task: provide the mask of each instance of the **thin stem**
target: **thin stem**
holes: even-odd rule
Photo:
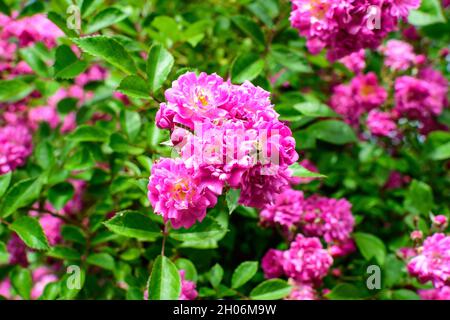
[[[1,218],[0,219],[0,223],[2,223],[9,227],[9,226],[12,224],[7,221]]]

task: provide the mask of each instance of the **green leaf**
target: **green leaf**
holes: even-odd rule
[[[21,80],[17,79],[11,80],[0,80],[0,102],[14,102],[22,99],[28,95],[34,90],[33,86]]]
[[[39,75],[43,77],[45,77],[49,74],[47,65],[40,55],[39,51],[37,50],[35,46],[31,46],[24,48],[20,49],[20,54],[22,58],[31,68],[34,71]]]
[[[32,178],[30,179],[22,180],[13,185],[6,194],[3,199],[0,206],[0,217],[4,218],[10,215],[20,208],[26,206],[35,201],[39,194],[42,186],[42,180],[38,178]]]
[[[18,17],[20,18],[28,16],[31,16],[44,11],[45,9],[45,7],[42,1],[35,0],[31,0],[26,3],[26,4],[22,9],[20,12]]]
[[[211,269],[209,272],[208,277],[209,275],[209,280],[211,284],[214,288],[218,287],[222,280],[224,274],[224,270],[223,269],[220,265],[216,263]]]
[[[430,155],[429,154],[430,159],[439,161],[440,160],[445,160],[450,158],[450,142],[447,142],[435,148]]]
[[[67,25],[67,20],[57,13],[53,11],[51,11],[47,14],[47,18],[51,21],[69,37],[78,37],[77,33],[73,30],[68,28]]]
[[[224,231],[223,227],[213,218],[206,216],[201,223],[197,223],[188,229],[180,228],[181,229],[172,230],[169,235],[172,238],[181,241],[200,241],[209,239],[220,234]]]
[[[337,285],[330,291],[330,292],[326,294],[326,297],[331,300],[351,300],[362,299],[368,296],[368,292],[359,288],[352,284],[345,283],[341,283]]]
[[[61,232],[62,237],[67,241],[70,241],[84,245],[86,242],[86,237],[84,233],[81,228],[71,225],[63,225]]]
[[[55,246],[48,251],[47,255],[54,258],[58,259],[67,260],[81,260],[81,254],[74,249],[70,247],[60,246]]]
[[[114,258],[109,254],[107,253],[96,253],[88,256],[86,260],[87,263],[92,265],[97,266],[110,271],[114,270],[115,266]]]
[[[324,104],[317,102],[304,102],[293,105],[293,108],[301,113],[306,116],[311,117],[336,117],[337,115],[331,108]]]
[[[414,214],[419,214],[427,216],[432,209],[434,204],[433,197],[433,193],[431,187],[427,184],[423,182],[417,180],[413,180],[408,189],[405,197],[404,204],[405,209],[409,211]]]
[[[181,291],[181,279],[177,268],[170,259],[164,256],[158,256],[153,265],[151,274],[149,279],[148,288],[148,294],[149,300],[176,300],[179,298]]]
[[[240,16],[236,16],[232,17],[232,22],[247,35],[256,40],[259,44],[264,45],[265,45],[265,39],[264,34],[258,24],[256,23],[251,19],[245,16],[241,15]]]
[[[392,298],[395,300],[421,300],[420,296],[415,292],[411,290],[405,289],[400,289],[392,292]]]
[[[33,283],[32,278],[31,271],[28,269],[17,267],[11,271],[11,283],[13,287],[22,298],[26,300],[30,300],[31,298],[31,291]]]
[[[34,218],[27,216],[23,216],[14,221],[9,227],[13,231],[19,236],[28,247],[38,250],[49,250],[49,244],[45,234],[39,222]]]
[[[121,81],[119,86],[116,90],[120,92],[134,98],[138,98],[149,99],[150,97],[149,93],[150,89],[145,80],[138,76],[132,75],[133,76],[128,76]]]
[[[229,212],[230,215],[238,206],[239,205],[238,202],[240,195],[240,189],[229,189],[226,195],[226,201]]]
[[[11,180],[12,173],[11,171],[0,176],[0,198],[4,195],[8,188],[10,184]],[[1,217],[1,212],[0,215]]]
[[[447,22],[443,13],[440,0],[422,0],[420,7],[416,10],[411,10],[408,19],[409,23],[418,26],[425,26],[437,23],[442,23]]]
[[[62,182],[50,188],[48,192],[48,199],[53,206],[56,210],[60,210],[67,204],[69,200],[71,200],[74,195],[75,191],[73,186],[71,183],[67,182]]]
[[[88,24],[85,30],[85,33],[93,33],[123,20],[127,17],[127,14],[121,10],[115,7],[111,7],[103,10],[98,13],[91,19],[90,19]]]
[[[258,262],[254,261],[248,261],[241,263],[235,270],[232,276],[231,287],[235,289],[239,288],[253,278],[257,271],[258,267]]]
[[[2,0],[0,0],[0,12],[4,13],[5,15],[9,16],[11,15],[11,11],[8,5]]]
[[[278,17],[279,12],[277,0],[256,0],[247,6],[250,11],[260,20],[264,23],[270,28],[274,28],[273,18]]]
[[[99,128],[87,125],[81,125],[73,132],[67,136],[67,139],[74,141],[81,142],[105,142],[108,138],[108,136],[106,132]]]
[[[118,133],[114,133],[110,136],[110,140],[109,145],[113,151],[120,153],[126,153],[135,155],[139,155],[143,153],[144,149],[130,145],[129,143],[124,136]]]
[[[79,60],[75,54],[68,45],[61,45],[56,49],[55,58],[55,62],[53,67],[54,73],[54,78],[69,79],[74,78],[86,70],[88,64],[84,61]]]
[[[9,253],[5,244],[6,243],[4,243],[0,241],[0,265],[5,264],[7,264],[9,260]]]
[[[130,140],[133,141],[136,139],[140,131],[142,125],[142,121],[140,116],[138,112],[136,112],[128,110],[122,110],[120,114],[120,123],[122,128],[126,133]]]
[[[35,150],[34,152],[36,157],[36,161],[39,166],[45,170],[46,169],[50,168],[54,163],[55,162],[54,151],[51,146],[47,141],[42,141],[37,145]]]
[[[76,38],[72,38],[72,41],[78,45],[83,51],[96,57],[100,57],[117,68],[128,74],[135,74],[137,71],[135,64],[132,58],[129,54],[118,42],[111,38],[104,36],[91,36],[93,37]]]
[[[107,228],[111,231],[117,234],[128,237],[134,238],[145,241],[153,241],[157,238],[161,236],[161,231],[155,223],[147,216],[135,211],[127,211],[129,210],[119,212],[112,218],[104,223]]]
[[[310,171],[298,163],[294,163],[294,164],[289,167],[289,168],[292,172],[292,176],[303,178],[325,178],[326,176],[319,173],[314,172]]]
[[[299,52],[289,47],[282,45],[274,45],[270,52],[270,56],[279,64],[287,68],[292,71],[299,73],[310,73],[314,71],[312,69],[305,58],[304,53]]]
[[[254,300],[276,300],[281,299],[285,297],[290,294],[291,290],[291,286],[285,281],[280,279],[271,279],[265,281],[261,283],[252,290],[250,294],[250,298]]]
[[[353,237],[359,250],[364,258],[367,260],[372,260],[370,259],[375,258],[377,262],[381,265],[383,265],[385,260],[386,254],[386,248],[383,242],[377,237],[371,234],[363,233],[359,232],[353,234]]]
[[[167,78],[172,68],[174,63],[174,59],[172,55],[161,45],[155,45],[150,48],[148,55],[147,64],[147,72],[150,89],[152,92],[156,92],[162,85]]]
[[[175,264],[180,271],[183,270],[185,271],[185,279],[195,282],[197,282],[198,276],[197,271],[194,264],[189,260],[184,258],[180,258],[175,261]]]
[[[78,99],[72,98],[68,97],[70,98],[65,98],[60,100],[57,104],[57,109],[59,114],[65,115],[69,114],[69,113],[77,110]]]
[[[354,132],[350,126],[345,123],[341,121],[335,120],[323,120],[312,125],[307,129],[315,138],[321,140],[334,144],[340,145],[352,142],[356,142],[357,138]]]
[[[233,83],[242,83],[247,80],[250,81],[257,77],[264,69],[264,62],[261,58],[260,60],[258,55],[251,53],[244,53],[237,57],[233,64],[231,68],[231,79]]]

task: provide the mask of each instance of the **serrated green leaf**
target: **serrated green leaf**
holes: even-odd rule
[[[235,289],[239,288],[253,278],[257,271],[258,267],[258,262],[254,261],[248,261],[241,263],[235,270],[232,276],[231,287]]]
[[[19,236],[28,247],[38,250],[49,250],[49,244],[46,236],[39,222],[35,219],[27,216],[23,216],[14,221],[8,228],[13,231]]]
[[[154,241],[157,238],[161,236],[161,231],[159,227],[147,216],[135,211],[123,211],[117,213],[114,217],[104,223],[107,228],[113,232],[120,235],[128,237],[136,238],[140,240]]]
[[[127,14],[121,10],[115,7],[109,7],[111,8],[106,8],[98,13],[93,17],[89,21],[85,30],[85,33],[93,33],[109,26],[117,23],[127,18]]]
[[[72,41],[76,44],[85,52],[96,57],[100,57],[117,68],[128,74],[135,74],[137,71],[135,64],[132,58],[126,50],[115,40],[111,38],[104,36],[90,36],[92,37],[76,38],[72,38]]]
[[[27,83],[19,79],[15,79],[11,80],[0,80],[0,102],[14,102],[22,99],[31,93],[34,89],[33,85]]]
[[[150,90],[155,93],[162,85],[167,78],[173,66],[174,62],[174,58],[163,46],[159,45],[155,45],[150,48],[148,55],[147,64],[147,72]]]
[[[87,263],[96,266],[100,267],[104,269],[112,271],[115,267],[115,263],[114,259],[110,254],[106,253],[96,253],[88,256],[86,260]]]
[[[70,79],[75,77],[84,72],[88,66],[86,62],[78,59],[69,46],[65,45],[61,45],[56,49],[55,58],[55,62],[53,67],[54,73],[54,77],[64,79]]]
[[[365,233],[359,232],[353,234],[353,237],[356,243],[356,244],[362,255],[366,260],[370,260],[374,257],[380,265],[383,265],[385,260],[386,254],[386,248],[383,242],[377,237],[373,235]]]
[[[254,79],[263,71],[264,67],[264,62],[261,58],[260,60],[258,55],[251,53],[244,53],[236,58],[232,66],[231,71],[231,79],[233,83],[242,83],[247,80],[250,81]]]
[[[0,209],[0,217],[4,218],[10,215],[20,208],[28,205],[34,201],[38,196],[40,192],[42,185],[42,180],[39,178],[32,178],[30,179],[22,180],[13,185],[5,195],[1,202]]]
[[[149,99],[150,97],[149,92],[150,94],[150,89],[146,82],[142,78],[138,76],[132,75],[133,76],[128,76],[121,81],[119,86],[116,90],[120,92],[134,98],[138,98]]]
[[[281,299],[287,296],[291,291],[291,287],[286,281],[279,279],[271,279],[265,281],[261,283],[252,290],[250,294],[250,298],[254,300],[276,300]]]
[[[158,256],[153,265],[151,274],[149,279],[148,288],[148,294],[149,300],[176,300],[179,298],[181,291],[181,279],[177,267],[167,257],[163,256]]]

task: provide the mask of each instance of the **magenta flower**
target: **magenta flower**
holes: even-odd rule
[[[303,211],[303,205],[304,201],[303,192],[290,189],[287,189],[282,192],[276,196],[274,204],[269,204],[264,207],[260,214],[261,220],[263,224],[272,225],[278,224],[288,229],[295,225],[300,221],[301,215]]]
[[[357,126],[359,124],[359,120],[362,114],[380,106],[387,100],[387,93],[385,89],[378,84],[377,76],[371,72],[365,75],[361,74],[356,76],[351,80],[350,84],[341,84],[335,87],[330,102],[331,107],[338,113],[342,115],[349,125]]]
[[[283,275],[284,273],[282,261],[283,257],[283,251],[274,249],[269,249],[262,259],[261,264],[262,269],[263,269],[265,277],[268,279],[275,278],[277,278]]]
[[[358,51],[350,54],[338,60],[342,63],[350,70],[356,74],[360,73],[364,70],[366,66],[365,57],[365,49],[361,49]]]
[[[28,119],[30,127],[34,130],[36,130],[41,122],[47,122],[51,129],[55,129],[58,125],[60,121],[59,116],[55,107],[51,106],[42,106],[40,107],[36,107],[29,110],[28,115]]]
[[[209,75],[205,73],[201,73],[197,76],[194,72],[188,72],[180,77],[172,83],[172,88],[166,90],[165,95],[167,102],[166,107],[173,111],[175,114],[173,121],[188,127],[194,130],[194,121],[202,122],[206,120],[213,121],[223,118],[227,112],[221,108],[229,99],[231,88],[230,82],[224,82],[222,78],[215,74]]]
[[[337,199],[323,197],[315,195],[308,198],[305,202],[301,220],[301,227],[305,234],[309,236],[323,237],[327,243],[339,243],[345,241],[349,238],[354,226],[355,221],[351,211],[351,203],[344,199],[337,200]]]
[[[44,291],[45,287],[50,283],[51,283],[55,282],[59,280],[57,276],[54,273],[54,271],[47,267],[43,266],[38,268],[34,270],[32,275],[33,281],[33,285],[31,293],[31,297],[33,300],[37,299],[41,296]]]
[[[289,188],[290,179],[290,173],[288,170],[276,169],[277,170],[276,174],[263,172],[270,169],[259,165],[251,168],[243,173],[241,181],[241,191],[239,203],[249,207],[262,208],[263,206],[274,202],[277,194],[282,192],[284,189]]]
[[[417,57],[412,46],[404,41],[398,40],[393,39],[386,42],[386,44],[380,47],[379,50],[385,57],[384,63],[393,71],[404,71],[414,65]]]
[[[317,292],[316,291],[312,285],[307,283],[301,283],[299,284],[292,281],[293,288],[286,300],[318,300]]]
[[[181,281],[181,291],[180,296],[178,300],[194,300],[198,297],[198,293],[196,290],[196,284],[192,281],[186,280],[185,277],[185,270],[180,270],[179,273],[180,273]]]
[[[328,60],[334,61],[365,48],[375,49],[388,34],[388,33],[397,29],[398,20],[407,18],[410,10],[418,7],[420,0],[390,0],[386,1],[372,0],[292,0],[292,9],[290,18],[291,26],[299,30],[299,34],[307,39],[307,47],[312,54],[316,54],[326,47]],[[381,21],[377,26],[377,18]]]
[[[373,135],[378,136],[393,137],[397,132],[397,126],[395,122],[390,114],[386,112],[382,112],[375,109],[369,112],[367,119],[367,126],[370,131]]]
[[[441,114],[447,103],[447,98],[448,86],[447,82],[440,73],[434,70],[428,68],[420,71],[418,78],[407,76],[403,76],[396,79],[395,84],[395,106],[394,111],[400,115],[412,119],[421,120],[424,126],[433,126],[433,121],[432,117]]]
[[[283,268],[284,272],[288,277],[293,279],[297,282],[304,283],[316,283],[326,276],[333,262],[333,259],[329,253],[323,248],[319,238],[307,238],[300,234],[298,234],[295,240],[291,244],[289,249],[283,253]]]
[[[0,128],[0,174],[3,174],[16,169],[16,168],[24,165],[27,158],[32,152],[32,137],[28,129],[22,125],[7,125],[7,126]]]
[[[166,222],[170,220],[174,228],[189,228],[197,221],[202,221],[206,215],[206,209],[215,206],[217,200],[217,196],[222,193],[222,183],[218,180],[211,178],[206,180],[206,176],[202,177],[200,172],[196,172],[192,169],[187,168],[181,159],[174,159],[162,158],[152,166],[148,187],[148,197],[155,213],[162,215]]]
[[[22,266],[23,267],[28,267],[27,248],[25,244],[19,237],[16,233],[12,233],[10,238],[7,244],[7,250],[9,254],[9,264],[14,265],[18,264]]]
[[[431,281],[435,287],[439,288],[450,283],[450,237],[441,233],[437,233],[425,239],[423,246],[416,257],[412,258],[407,267],[410,274],[417,277],[420,281],[424,283],[428,281]]]
[[[418,290],[418,293],[423,300],[450,300],[450,287],[448,286],[444,286],[440,288],[426,289],[424,289]]]

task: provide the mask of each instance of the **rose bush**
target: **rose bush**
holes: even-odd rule
[[[450,63],[448,0],[348,0],[120,1],[0,1],[0,296],[7,299],[292,299],[450,299],[450,237],[448,227],[450,212],[450,111],[448,107],[448,83]]]

